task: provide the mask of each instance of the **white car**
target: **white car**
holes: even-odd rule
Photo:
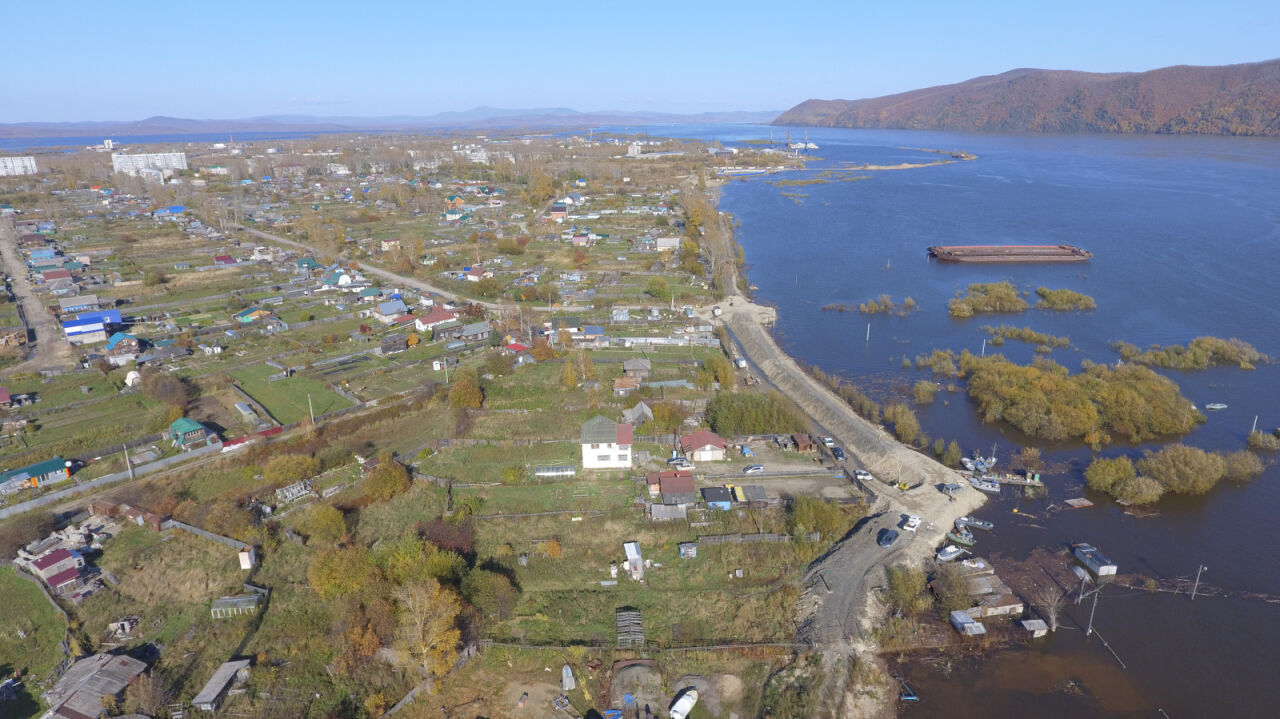
[[[906,519],[902,527],[903,530],[913,532],[917,531],[922,522],[921,518],[916,515],[909,515]]]
[[[857,469],[854,473],[855,478],[861,481],[871,481],[873,477],[870,472],[862,469]]]
[[[829,448],[834,446],[835,442],[834,438],[828,436],[822,438],[822,442],[825,446]]]

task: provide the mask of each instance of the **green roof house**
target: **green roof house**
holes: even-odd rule
[[[188,417],[183,417],[174,421],[169,428],[169,434],[174,446],[184,449],[189,449],[208,442],[209,433],[206,427],[200,423]]]

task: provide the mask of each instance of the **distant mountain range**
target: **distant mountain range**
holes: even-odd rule
[[[768,123],[778,116],[778,111],[744,111],[685,114],[631,111],[581,112],[566,108],[509,109],[482,106],[465,111],[454,111],[425,116],[386,116],[380,117],[277,115],[235,119],[209,120],[157,116],[135,121],[33,122],[0,124],[0,137],[68,137],[85,136],[124,137],[140,135],[254,132],[288,132],[397,131],[467,129],[541,130],[567,128],[584,128],[603,125],[688,123]]]
[[[876,98],[856,100],[807,100],[777,117],[776,125],[1012,132],[1092,132],[1280,136],[1280,59],[1264,62],[1214,67],[1176,66],[1138,73],[1092,73],[1019,68],[1002,74]]]

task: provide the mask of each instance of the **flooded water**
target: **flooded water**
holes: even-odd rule
[[[1276,358],[1280,353],[1280,141],[1191,137],[1007,136],[844,130],[809,130],[818,169],[937,161],[944,156],[904,148],[960,149],[978,155],[975,161],[898,171],[852,172],[870,179],[779,187],[775,180],[812,178],[814,171],[753,178],[726,185],[721,206],[741,221],[739,235],[759,298],[779,307],[778,340],[798,359],[872,387],[881,400],[931,375],[902,367],[902,359],[940,348],[981,352],[985,325],[1007,324],[1070,337],[1071,348],[1054,350],[1051,357],[1076,372],[1082,359],[1114,363],[1113,342],[1183,344],[1200,335],[1241,338]],[[906,676],[924,700],[903,715],[1089,717],[1159,716],[1274,716],[1280,703],[1280,605],[1254,600],[1186,597],[1109,587],[1101,596],[1093,624],[1121,659],[1114,658],[1096,637],[1083,637],[1088,607],[1070,607],[1064,629],[1031,649],[1005,651],[944,669],[919,661],[906,666]],[[1024,559],[1032,549],[1088,540],[1128,571],[1162,578],[1189,577],[1204,563],[1204,584],[1280,595],[1280,534],[1272,529],[1280,506],[1280,469],[1272,462],[1263,476],[1244,486],[1223,484],[1205,497],[1165,497],[1152,518],[1130,517],[1106,497],[1085,491],[1081,472],[1092,456],[1087,449],[1034,442],[1003,425],[982,424],[966,395],[945,393],[919,414],[926,433],[988,452],[994,444],[1003,460],[1024,444],[1041,447],[1046,460],[1067,468],[1046,478],[1050,495],[1044,500],[1024,500],[1007,491],[980,515],[997,523],[996,532],[981,536],[976,552]],[[1242,449],[1253,421],[1268,430],[1280,424],[1280,362],[1249,371],[1225,367],[1198,372],[1165,371],[1195,404],[1227,403],[1182,441],[1208,449]],[[1096,298],[1098,309],[1087,313],[1030,312],[956,320],[947,316],[946,301],[970,283],[1002,280],[1032,293],[1037,286],[1074,289]],[[1076,244],[1094,252],[1091,263],[1048,265],[950,265],[926,259],[930,244]],[[919,309],[906,317],[821,311],[823,304],[864,302],[881,294],[915,299]],[[769,127],[646,127],[654,134],[735,140],[769,138]],[[1025,362],[1034,354],[1031,345],[1012,342],[988,350]],[[1094,508],[1051,512],[1047,506],[1080,495],[1095,501]],[[1153,445],[1107,447],[1103,455],[1139,454]]]

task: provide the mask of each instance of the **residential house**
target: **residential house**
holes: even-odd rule
[[[455,320],[442,323],[437,325],[432,328],[432,336],[433,340],[449,339],[455,340],[460,338],[465,327],[460,321]]]
[[[408,309],[403,300],[398,299],[394,300],[389,300],[381,303],[372,311],[371,316],[375,319],[385,324],[390,324],[403,315],[407,314]]]
[[[581,320],[576,317],[562,317],[558,316],[551,319],[550,328],[553,337],[557,336],[561,330],[569,332],[571,335],[581,333],[583,326]]]
[[[583,423],[580,441],[583,469],[629,469],[632,464],[633,427],[629,424],[618,424],[601,415]]]
[[[680,443],[681,449],[685,456],[696,462],[703,461],[723,461],[726,457],[727,441],[715,433],[708,430],[701,430],[681,438]]]
[[[104,350],[107,361],[112,365],[118,367],[125,366],[136,361],[143,348],[142,342],[133,335],[121,332],[116,332],[108,339]]]
[[[465,198],[457,195],[451,195],[445,198],[445,209],[461,208],[465,206],[466,202]]]
[[[478,282],[482,279],[492,278],[494,275],[493,271],[482,267],[477,266],[473,267],[465,268],[463,277],[470,282]]]
[[[415,318],[415,328],[420,332],[430,332],[439,326],[450,322],[454,322],[458,319],[456,314],[438,307],[434,307],[428,314]]]
[[[481,321],[465,325],[458,337],[467,343],[474,343],[488,340],[491,333],[492,329],[487,321]]]
[[[548,216],[551,220],[561,222],[567,218],[568,210],[567,206],[562,203],[553,203],[548,210]]]
[[[796,451],[808,453],[817,451],[817,446],[813,439],[809,434],[801,433],[792,434],[792,439],[795,445]]]
[[[63,321],[61,325],[69,343],[75,345],[92,344],[106,341],[110,333],[114,332],[116,326],[122,324],[121,313],[117,310],[104,310],[106,311],[83,312]]]
[[[321,280],[322,284],[325,288],[339,288],[351,285],[355,280],[354,275],[340,269],[336,269],[325,275]]]
[[[118,700],[132,681],[146,670],[147,665],[143,662],[126,655],[99,653],[75,662],[58,680],[56,684],[42,695],[49,708],[48,712],[42,716],[48,719],[96,719],[106,713],[105,702],[109,697]]]
[[[381,356],[386,356],[407,350],[408,346],[407,337],[401,333],[394,333],[381,338],[378,351]]]
[[[65,298],[59,301],[59,310],[62,315],[89,311],[95,311],[99,309],[99,298],[95,295],[81,295],[76,297]]]
[[[652,410],[645,402],[641,401],[633,407],[629,409],[623,410],[623,421],[638,427],[654,419]]]
[[[642,380],[647,379],[651,372],[651,360],[643,358],[632,358],[624,361],[623,366],[624,374],[629,377],[633,377]]]
[[[728,488],[722,487],[709,487],[702,490],[703,499],[710,508],[726,511],[730,509],[733,499],[733,494]]]
[[[7,493],[23,488],[36,488],[67,480],[71,476],[68,464],[62,457],[56,456],[48,460],[9,470],[0,473],[0,492]]]
[[[169,427],[168,435],[174,446],[186,450],[208,443],[211,434],[205,426],[196,420],[186,417],[181,417],[173,422]]]
[[[313,258],[308,256],[300,258],[295,261],[295,267],[299,270],[310,273],[314,271],[323,269],[323,266]]]
[[[65,548],[58,548],[31,561],[32,571],[43,580],[53,591],[57,591],[61,588],[75,583],[85,565],[85,561],[79,553]]]
[[[225,255],[214,255],[213,260],[215,265],[232,265],[237,263],[237,260],[232,256],[223,254]]]
[[[627,397],[632,393],[639,389],[640,381],[633,377],[625,376],[616,378],[613,381],[614,396],[619,397]]]
[[[459,222],[468,219],[470,216],[463,208],[449,208],[441,215],[445,221],[452,222]]]
[[[677,470],[679,471],[659,473],[659,492],[662,504],[682,504],[691,505],[697,502],[697,492],[694,479],[689,471],[685,470]]]
[[[374,287],[367,287],[360,290],[357,297],[362,301],[373,301],[382,297],[382,292],[380,288]]]

